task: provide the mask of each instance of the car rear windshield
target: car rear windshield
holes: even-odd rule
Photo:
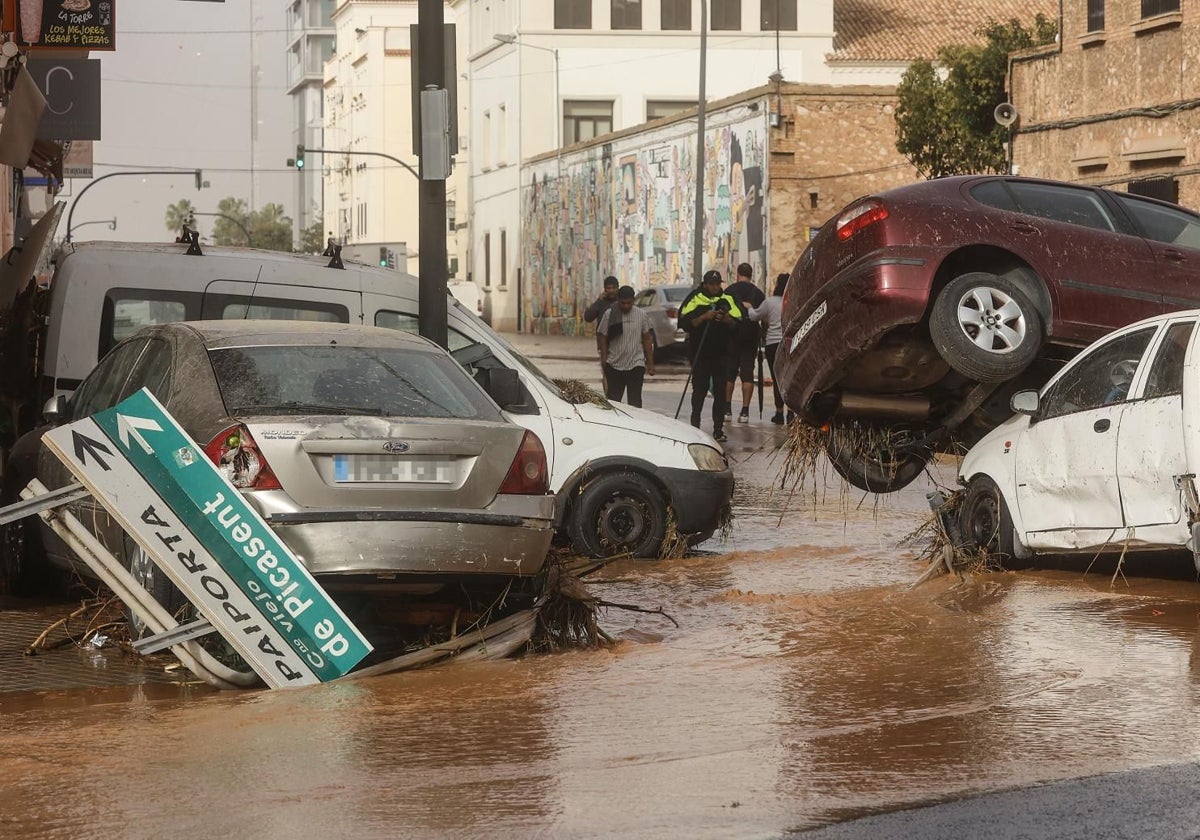
[[[684,300],[691,289],[687,287],[682,288],[668,288],[664,290],[666,298],[669,302],[680,302]]]
[[[449,357],[429,352],[384,347],[328,346],[302,346],[288,345],[213,349],[208,351],[227,410],[232,415],[280,413],[337,414],[363,414],[402,417],[454,418],[500,420],[499,411],[477,384]]]

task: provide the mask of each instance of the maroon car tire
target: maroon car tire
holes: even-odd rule
[[[929,460],[925,453],[898,452],[865,442],[872,436],[855,431],[844,435],[834,431],[827,434],[824,439],[825,452],[835,471],[850,484],[858,489],[877,494],[894,492],[910,484],[924,472]]]
[[[1003,382],[1019,374],[1037,357],[1043,342],[1043,329],[1041,316],[1026,294],[1009,278],[986,272],[972,272],[958,277],[945,287],[935,301],[930,319],[930,334],[939,353],[954,370],[976,381],[986,383]]]

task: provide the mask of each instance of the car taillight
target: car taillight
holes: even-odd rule
[[[678,308],[672,307],[666,310],[667,317],[672,318],[678,318]]]
[[[545,451],[538,437],[532,431],[526,431],[520,447],[498,492],[502,494],[540,495],[548,492],[548,470]]]
[[[280,483],[248,430],[241,424],[227,428],[214,437],[204,448],[206,455],[236,488],[246,490],[270,490],[281,489]]]
[[[836,224],[836,230],[838,238],[843,241],[847,240],[860,230],[874,223],[888,218],[889,213],[886,207],[880,202],[873,200],[868,200],[856,206],[840,216]]]

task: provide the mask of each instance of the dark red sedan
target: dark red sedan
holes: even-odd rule
[[[1039,387],[1062,362],[1107,331],[1162,312],[1200,306],[1200,216],[1173,204],[1109,190],[1059,182],[1004,176],[961,176],[922,182],[857,199],[825,224],[798,259],[784,297],[784,332],[776,372],[787,404],[806,423],[828,429],[826,448],[836,469],[855,486],[878,493],[899,489],[919,476],[932,453],[972,443],[1008,414],[1008,396],[1017,389]]]

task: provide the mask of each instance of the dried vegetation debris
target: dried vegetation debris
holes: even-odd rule
[[[587,383],[577,379],[553,379],[554,384],[561,390],[564,399],[573,404],[592,404],[611,411],[613,407],[604,395]]]

